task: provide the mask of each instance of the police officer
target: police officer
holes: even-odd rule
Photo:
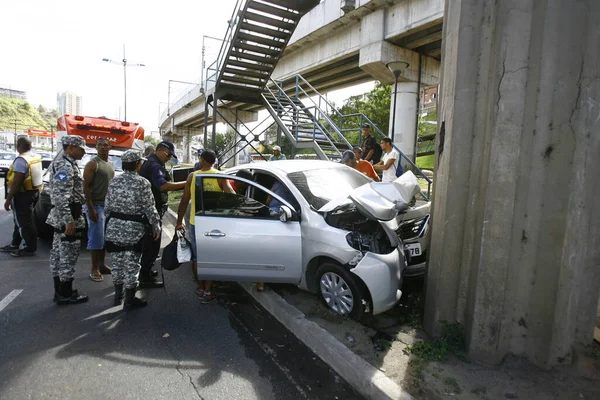
[[[87,301],[88,297],[84,295],[79,295],[77,291],[72,289],[73,278],[81,244],[81,234],[85,226],[82,211],[82,206],[85,202],[83,187],[83,181],[76,161],[81,159],[85,153],[86,142],[81,136],[67,135],[62,138],[63,155],[53,162],[49,169],[50,175],[49,183],[52,208],[46,222],[54,228],[54,236],[50,258],[50,269],[54,279],[55,295],[55,301],[59,304],[75,304]]]
[[[121,156],[123,174],[115,178],[110,182],[105,203],[105,211],[107,218],[105,238],[107,251],[112,253],[112,277],[115,288],[114,306],[120,305],[123,297],[123,286],[125,286],[125,302],[122,309],[129,310],[146,306],[147,302],[135,297],[140,269],[140,261],[144,239],[147,230],[151,231],[152,239],[157,240],[160,236],[160,218],[156,209],[150,183],[136,173],[141,169],[143,159],[138,151],[128,150]]]
[[[183,190],[186,182],[173,182],[169,173],[165,168],[165,164],[173,158],[177,160],[175,153],[175,146],[170,142],[165,140],[161,142],[156,146],[155,150],[142,165],[139,175],[147,179],[150,183],[157,211],[161,219],[167,210],[168,204],[168,192],[171,191]],[[155,239],[150,235],[146,235],[145,240],[141,263],[140,278],[140,287],[145,288],[156,288],[164,286],[163,282],[158,280],[155,271],[152,271],[152,267],[159,253],[161,237]]]
[[[39,191],[43,188],[41,156],[31,153],[31,141],[26,137],[20,137],[17,141],[17,149],[19,156],[15,159],[8,172],[6,179],[9,191],[4,206],[8,212],[12,207],[14,223],[14,228],[12,242],[9,246],[4,247],[1,251],[11,251],[11,255],[17,257],[35,255],[37,248],[37,234],[33,216],[33,211],[39,196]],[[19,250],[19,246],[22,240],[25,242],[25,247]]]

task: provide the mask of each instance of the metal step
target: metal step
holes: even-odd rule
[[[265,14],[275,15],[279,17],[295,21],[298,21],[302,15],[281,8],[272,6],[264,3],[260,3],[255,1],[250,1],[247,8],[267,13]]]
[[[286,40],[290,37],[290,32],[285,30],[278,30],[259,25],[253,24],[245,21],[241,23],[240,28],[242,30],[246,30],[251,32],[255,32],[274,37],[280,38]]]
[[[281,54],[281,51],[279,50],[268,49],[264,47],[260,46],[254,45],[236,40],[234,44],[234,48],[243,49],[257,53],[267,55],[274,56],[278,57],[277,58],[276,62]]]
[[[264,80],[254,80],[246,79],[235,76],[231,76],[223,75],[221,80],[224,82],[233,82],[256,86],[257,88],[261,88],[264,84]]]
[[[243,77],[245,76],[252,77],[267,80],[269,77],[269,75],[264,73],[252,71],[247,69],[245,70],[230,68],[226,66],[224,69],[224,73],[236,74],[234,75],[239,76]]]
[[[297,25],[294,23],[286,22],[279,19],[274,18],[270,17],[260,14],[249,11],[246,11],[244,15],[244,19],[250,20],[264,24],[270,26],[272,26],[288,30],[289,31],[293,31]]]
[[[236,66],[241,68],[245,68],[249,70],[263,71],[269,75],[272,70],[273,70],[273,66],[271,65],[261,65],[257,63],[250,63],[233,59],[230,58],[227,62],[226,64],[229,65]]]
[[[259,36],[243,32],[238,32],[237,37],[238,40],[244,40],[256,43],[275,48],[283,49],[285,46],[285,42],[278,41],[261,36]]]
[[[265,57],[260,55],[247,53],[247,52],[232,51],[230,54],[230,59],[234,57],[253,61],[264,64],[274,65],[278,62],[278,57],[274,58],[270,57]]]

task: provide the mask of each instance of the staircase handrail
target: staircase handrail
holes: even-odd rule
[[[278,92],[286,98],[295,110],[299,112],[300,110],[296,104],[292,100],[281,88],[276,82],[271,79],[272,82],[277,86]],[[321,131],[331,146],[337,150],[337,147],[333,143],[325,131],[322,128]],[[271,88],[266,87],[266,89],[272,97],[273,96],[278,102],[277,98],[278,96],[274,94]],[[289,115],[289,113],[284,109],[280,110],[283,112],[293,121],[293,117]],[[321,128],[320,124],[318,124],[318,120],[314,122]],[[296,141],[298,140],[298,136],[296,131]],[[314,132],[313,134],[313,140],[315,140]],[[338,149],[338,153],[341,155]]]
[[[329,102],[325,96],[324,96],[313,87],[302,75],[298,74],[296,77],[296,81],[301,80],[321,99],[335,112],[338,116],[343,117],[343,115],[334,105]],[[300,87],[306,95],[310,98],[310,96]],[[297,82],[297,87],[299,86]]]
[[[302,87],[299,87],[298,82],[296,85],[296,89],[300,88],[305,95],[310,99],[314,106],[329,124],[337,134],[343,143],[351,150],[352,146],[347,140],[338,127],[322,109],[310,97]],[[321,131],[327,138],[330,143],[338,152],[341,157],[341,153],[329,138],[330,133],[321,124],[318,117],[315,115],[312,117],[315,118],[314,123],[319,127]],[[300,109],[297,106],[282,88],[279,83],[271,79],[271,81],[288,100],[293,104],[296,109]],[[308,82],[303,78],[299,75],[296,76],[299,77],[308,85],[312,88]],[[322,97],[319,93],[315,91],[318,95]],[[338,113],[340,111],[334,110]],[[298,96],[295,97],[299,98]]]
[[[237,0],[231,18],[228,22],[228,27],[224,36],[216,61],[211,64],[207,70],[209,70],[212,66],[216,64],[215,69],[216,80],[215,81],[215,86],[217,86],[221,73],[222,65],[228,53],[230,52],[231,48],[230,42],[237,31],[239,26],[239,13],[243,6],[245,7],[250,2],[247,0]],[[209,77],[207,71],[206,87],[207,89]]]

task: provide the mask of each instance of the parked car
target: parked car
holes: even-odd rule
[[[43,177],[44,187],[34,209],[34,215],[38,236],[45,238],[51,238],[53,233],[53,228],[45,223],[51,209],[49,177],[51,171],[48,167]],[[124,152],[117,150],[110,150],[109,155],[109,160],[113,165],[116,175],[121,174],[122,170],[121,156]],[[88,161],[97,155],[97,151],[94,149],[87,149],[83,158],[77,162],[80,168],[81,174],[83,174],[84,168]],[[63,153],[60,153],[56,156],[59,156]]]
[[[4,178],[17,155],[17,153],[5,151],[1,152],[0,153],[0,177]]]
[[[418,190],[418,182],[411,171],[391,183],[377,183],[355,170],[344,165],[325,161],[290,160],[273,163],[258,163],[232,168],[220,176],[250,184],[244,195],[203,191],[202,179],[216,178],[209,174],[199,175],[196,182],[195,231],[198,254],[198,275],[204,279],[232,281],[256,281],[294,284],[305,290],[319,294],[328,307],[337,313],[359,319],[366,313],[378,314],[392,308],[400,298],[403,271],[407,269],[402,233],[402,223],[415,221],[418,217],[405,219],[405,214],[416,211],[407,204]],[[251,169],[255,175],[252,182],[234,175],[241,168]],[[276,198],[282,205],[278,211],[269,207],[269,198]],[[285,188],[273,187],[277,182]]]

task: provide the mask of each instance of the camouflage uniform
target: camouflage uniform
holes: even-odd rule
[[[50,258],[50,269],[53,277],[59,277],[62,283],[73,279],[81,245],[81,232],[85,226],[84,218],[81,212],[81,207],[85,202],[83,187],[83,181],[76,160],[64,154],[50,166],[50,195],[52,207],[46,222],[53,227],[55,231]],[[80,136],[65,136],[62,143],[78,146],[85,146],[85,141]],[[78,231],[76,235],[68,236],[64,234],[65,225],[74,222]]]
[[[133,289],[137,287],[140,267],[141,249],[132,249],[145,236],[145,225],[141,222],[119,218],[118,214],[141,217],[145,216],[152,227],[153,232],[160,232],[159,217],[151,190],[150,182],[133,171],[124,171],[122,175],[114,178],[109,185],[105,206],[105,212],[107,216],[107,223],[105,235],[105,240],[126,249],[125,251],[117,251],[112,253],[112,278],[115,286],[124,284],[126,289]],[[123,163],[141,160],[140,153],[130,150],[123,154],[121,159]]]

